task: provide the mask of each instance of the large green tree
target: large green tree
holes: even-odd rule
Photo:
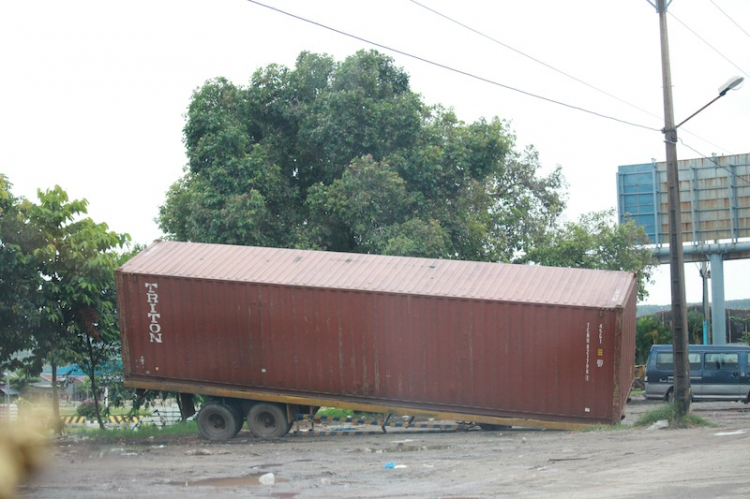
[[[650,282],[653,271],[657,263],[654,258],[652,250],[648,248],[649,240],[643,228],[635,225],[632,221],[622,224],[616,224],[614,210],[592,212],[581,216],[577,222],[566,222],[548,233],[540,245],[532,247],[524,257],[525,261],[544,265],[565,267],[628,271],[638,273],[638,298],[647,297],[646,284]]]
[[[1,283],[9,292],[3,301],[23,303],[22,313],[31,320],[3,323],[3,345],[12,345],[2,352],[5,357],[21,349],[29,349],[32,355],[26,361],[38,369],[46,362],[52,365],[54,417],[59,421],[56,370],[61,363],[77,362],[91,378],[95,402],[98,408],[99,394],[95,375],[104,362],[116,355],[119,343],[114,290],[114,270],[120,258],[116,250],[124,248],[130,237],[110,231],[105,224],[98,224],[86,215],[88,203],[84,200],[69,201],[67,193],[57,185],[51,190],[38,192],[38,203],[11,197],[6,181],[3,197],[10,201],[7,212],[13,219],[3,217],[0,236],[3,259],[13,254],[16,262],[23,262],[24,275],[17,273]]]
[[[301,53],[293,70],[276,64],[256,71],[246,88],[218,78],[196,90],[189,107],[184,133],[189,162],[184,176],[172,186],[160,211],[159,224],[168,237],[179,240],[496,261],[517,261],[528,247],[542,241],[563,210],[563,179],[559,168],[543,177],[536,152],[531,148],[521,153],[515,151],[515,139],[506,122],[496,119],[467,124],[458,120],[453,112],[440,106],[429,107],[410,89],[408,75],[388,57],[374,51],[361,51],[340,63],[325,55]]]
[[[636,326],[636,364],[645,364],[649,354],[652,345],[659,344],[671,344],[672,340],[672,333],[670,328],[664,324],[659,315],[654,314],[640,317],[637,321]]]
[[[20,206],[21,200],[14,197],[11,191],[12,186],[5,175],[0,174],[0,298],[0,364],[2,370],[20,368],[20,361],[13,357],[17,352],[32,348],[32,336],[28,333],[39,323],[38,302],[40,296],[39,291],[42,284],[42,276],[38,271],[38,267],[32,258],[31,252],[36,242],[35,234],[28,225]]]

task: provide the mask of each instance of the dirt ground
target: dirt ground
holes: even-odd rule
[[[170,497],[191,498],[214,496],[298,498],[311,497],[379,497],[472,498],[501,496],[602,498],[655,497],[693,498],[750,497],[750,407],[740,403],[695,402],[693,412],[718,426],[687,429],[655,429],[631,428],[610,431],[568,432],[513,429],[499,432],[475,431],[428,433],[419,430],[391,431],[386,434],[351,436],[328,436],[292,435],[276,441],[259,441],[244,430],[230,443],[211,443],[196,437],[155,438],[146,442],[131,441],[96,443],[66,437],[56,442],[47,466],[21,489],[21,497],[36,498]],[[635,399],[629,406],[625,424],[630,423],[655,403]],[[261,475],[274,474],[274,484],[260,484]]]

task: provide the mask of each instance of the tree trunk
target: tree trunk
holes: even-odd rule
[[[64,426],[60,417],[59,404],[59,394],[57,382],[57,364],[54,358],[51,362],[52,377],[52,412],[53,412],[51,424],[53,430],[57,435],[61,435]]]
[[[95,411],[98,425],[102,431],[105,427],[101,415],[99,400],[98,387],[96,381],[96,356],[91,342],[92,340],[90,336],[86,336],[86,344],[89,356],[90,364],[90,372],[89,374],[94,400]]]

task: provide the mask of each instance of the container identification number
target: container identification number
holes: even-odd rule
[[[585,377],[585,381],[590,381],[590,369],[591,347],[591,336],[590,323],[587,323],[586,334],[586,356]],[[597,359],[596,364],[598,368],[602,368],[604,364],[603,355],[603,348],[600,347],[603,345],[603,324],[599,324],[598,329],[599,348],[597,348]]]

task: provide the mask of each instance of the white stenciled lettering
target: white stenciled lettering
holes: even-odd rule
[[[147,303],[149,306],[149,311],[147,315],[150,321],[149,330],[150,342],[161,343],[163,342],[161,327],[159,320],[161,316],[157,309],[158,299],[158,294],[156,291],[158,287],[158,283],[145,283],[145,287],[147,288],[146,297]]]
[[[590,323],[587,323],[586,336],[586,356],[585,377],[585,381],[589,381],[590,377],[590,339],[591,341],[590,334]]]

